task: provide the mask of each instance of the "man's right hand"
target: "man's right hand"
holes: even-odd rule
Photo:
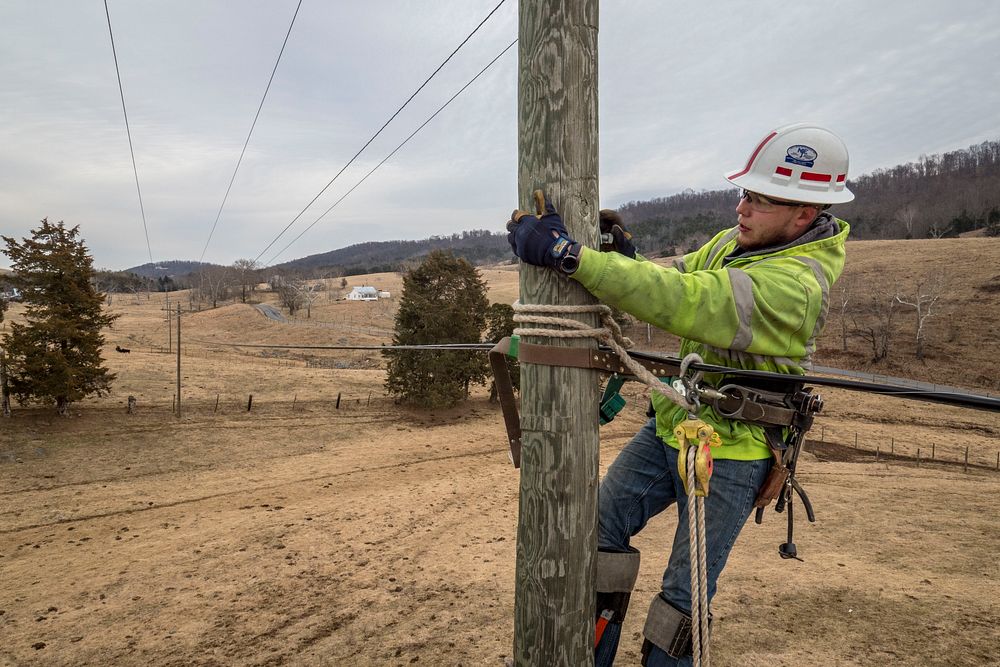
[[[599,213],[599,219],[601,235],[601,241],[600,250],[604,252],[614,251],[634,259],[636,254],[636,250],[631,233],[627,231],[623,224],[620,216],[616,211],[609,209],[602,209]]]

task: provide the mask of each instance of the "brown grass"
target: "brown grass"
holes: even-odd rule
[[[326,353],[346,368],[308,366],[319,353],[239,351],[221,341],[315,344],[389,340],[394,301],[371,304],[320,300],[310,320],[276,324],[242,303],[190,313],[185,294],[171,294],[184,305],[183,418],[171,417],[176,359],[167,353],[163,296],[116,298],[111,308],[123,315],[108,336],[108,363],[119,376],[114,395],[74,406],[72,418],[60,419],[47,409],[17,409],[0,433],[0,665],[315,665],[500,664],[511,648],[518,475],[507,463],[501,420],[481,389],[458,409],[424,413],[400,408],[384,395],[377,354]],[[992,500],[1000,491],[1000,474],[987,468],[996,461],[1000,415],[827,390],[826,407],[811,436],[849,448],[851,462],[822,462],[806,454],[801,477],[817,508],[818,524],[799,523],[796,542],[806,562],[780,561],[774,551],[784,537],[784,517],[769,512],[762,526],[749,525],[734,550],[715,601],[714,658],[719,665],[988,665],[999,655],[1000,543]],[[989,342],[997,305],[970,292],[996,275],[1000,245],[988,239],[851,244],[849,271],[861,276],[905,275],[904,260],[943,249],[949,256],[920,264],[961,267],[947,323],[959,327],[959,337],[926,363],[927,377],[946,376],[935,364],[997,376]],[[655,519],[634,542],[644,553],[634,608],[624,634],[621,663],[637,664],[644,608],[657,589],[675,521],[670,510]],[[640,386],[627,385],[628,408],[602,431],[601,458],[607,464],[641,422],[646,400]],[[900,460],[874,462],[874,449],[925,458],[933,442],[936,458],[959,462],[968,444],[974,468]],[[502,267],[487,273],[493,299],[508,302],[516,295],[517,273]],[[361,280],[399,294],[391,275]],[[138,398],[139,413],[126,416],[123,402],[130,393]],[[653,346],[670,346],[669,339],[656,333]],[[128,355],[114,353],[115,343],[133,349]],[[632,332],[644,342],[645,326]]]

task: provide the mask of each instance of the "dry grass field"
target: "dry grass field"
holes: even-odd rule
[[[192,312],[185,293],[170,295],[183,306],[182,418],[171,416],[177,358],[169,354],[163,295],[115,297],[110,308],[122,316],[108,336],[106,358],[118,376],[114,395],[77,404],[65,420],[41,408],[19,409],[0,428],[0,665],[501,665],[511,652],[518,479],[507,459],[500,415],[481,389],[463,406],[433,413],[402,409],[385,396],[378,353],[237,349],[224,342],[314,345],[389,342],[395,300],[367,304],[336,301],[333,288],[291,323],[272,322],[246,304]],[[995,665],[1000,654],[1000,537],[995,505],[1000,493],[1000,473],[993,469],[1000,444],[1000,416],[826,389],[826,409],[815,427],[800,476],[816,507],[818,523],[797,522],[796,540],[803,562],[779,560],[776,547],[784,538],[784,516],[768,512],[762,526],[749,525],[737,544],[714,604],[713,656],[717,665]],[[998,340],[1000,240],[851,243],[848,271],[863,281],[907,279],[905,266],[946,273],[953,282],[922,363],[907,360],[905,343],[885,370],[909,369],[913,377],[982,388],[996,387]],[[633,614],[627,619],[620,664],[637,664],[644,607],[657,589],[676,519],[668,510],[634,541],[644,554]],[[602,429],[601,464],[606,465],[643,420],[645,397],[639,385],[628,385],[626,412]],[[500,267],[485,272],[493,300],[511,302],[517,293],[517,271]],[[845,366],[835,316],[831,319],[819,363]],[[398,274],[348,278],[399,294]],[[916,466],[915,448],[934,444],[936,461]],[[655,334],[651,345],[670,350],[669,338]],[[874,461],[874,447],[902,456]],[[137,414],[125,414],[128,395],[138,398]],[[970,446],[970,470],[958,463],[965,446]],[[645,326],[631,333],[645,348]]]

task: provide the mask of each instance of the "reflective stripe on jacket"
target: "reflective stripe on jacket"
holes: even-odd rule
[[[683,256],[667,267],[613,253],[584,248],[574,278],[600,300],[682,338],[680,356],[696,352],[709,364],[801,375],[811,366],[811,357],[828,312],[830,288],[843,270],[848,223],[832,218],[838,229],[832,236],[785,247],[729,257],[736,249],[737,228],[723,231],[698,250]],[[713,450],[713,457],[721,459],[756,460],[770,457],[761,427],[719,417],[711,407],[703,407],[698,415],[716,429],[724,445]],[[686,418],[686,412],[655,391],[651,397],[657,417],[657,434],[669,445],[678,448],[672,428]],[[704,380],[714,384],[721,378],[709,375]]]

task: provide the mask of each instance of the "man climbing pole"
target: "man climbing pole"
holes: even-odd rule
[[[851,201],[854,195],[847,189],[848,153],[841,139],[823,127],[800,122],[773,130],[755,147],[744,167],[725,176],[739,191],[738,226],[722,231],[702,247],[663,267],[641,258],[617,213],[601,211],[602,252],[584,247],[569,236],[558,212],[546,201],[537,215],[516,210],[508,224],[510,246],[522,261],[551,268],[574,279],[602,301],[681,337],[681,356],[697,354],[708,364],[802,376],[810,366],[816,340],[827,316],[830,289],[842,271],[849,225],[826,212],[830,205]],[[643,665],[692,665],[692,589],[689,551],[688,496],[677,461],[686,419],[694,417],[717,434],[722,445],[710,448],[714,462],[710,491],[704,498],[704,559],[707,569],[707,601],[715,595],[716,583],[736,539],[754,507],[769,502],[788,476],[780,463],[781,433],[724,415],[704,404],[692,414],[654,391],[649,421],[619,453],[600,485],[596,590],[597,632],[595,665],[612,665],[639,565],[640,554],[629,542],[652,517],[676,503],[679,522],[659,593],[651,602],[644,625]],[[723,377],[707,376],[706,381],[718,383]]]

